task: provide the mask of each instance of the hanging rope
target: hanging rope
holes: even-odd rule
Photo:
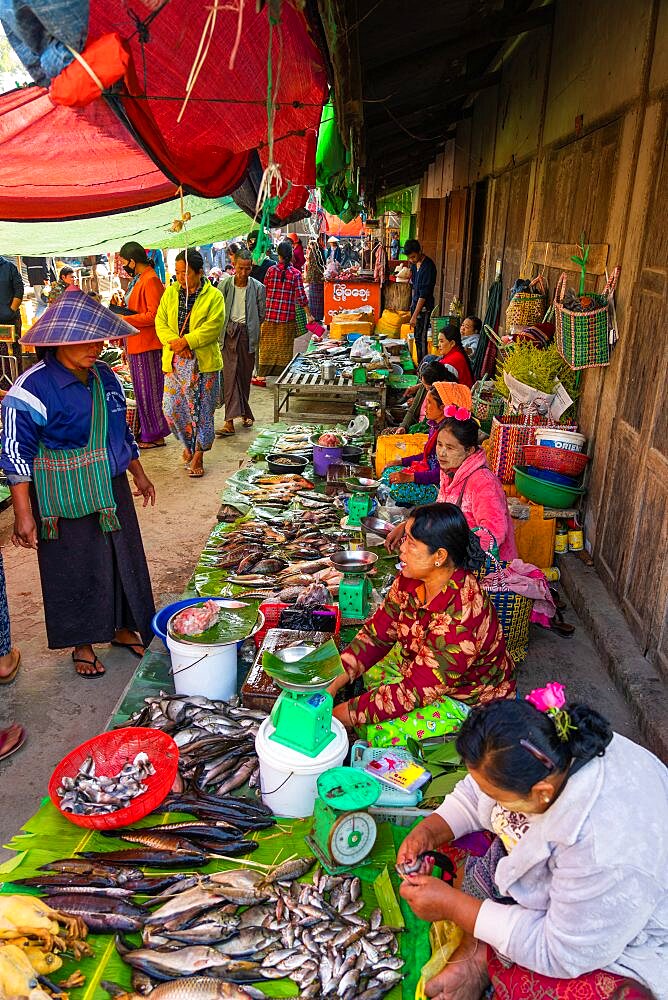
[[[222,4],[217,0],[213,0],[213,6],[209,8],[196,54],[186,84],[186,93],[177,118],[177,123],[180,123],[182,119],[198,78],[207,58],[215,30],[219,11],[234,11],[237,15],[237,29],[228,65],[230,70],[233,70],[240,43],[243,24],[243,12],[245,0],[234,0],[229,4]]]
[[[280,28],[280,0],[271,0],[268,11],[269,22],[267,64],[267,98],[266,96],[268,162],[262,176],[257,195],[254,222],[260,217],[258,240],[252,257],[257,264],[263,259],[269,244],[268,232],[270,219],[274,215],[279,203],[292,186],[288,183],[287,191],[283,193],[284,184],[279,165],[274,160],[274,131],[276,111],[275,96],[278,92],[281,72],[282,56],[282,36]],[[279,53],[275,77],[273,61],[273,44],[275,27],[279,38]]]

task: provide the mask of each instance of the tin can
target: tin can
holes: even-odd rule
[[[584,540],[582,528],[571,528],[568,533],[568,547],[569,551],[582,551],[584,548]]]
[[[560,571],[558,567],[553,566],[551,567],[543,568],[542,571],[548,581],[553,582],[558,582],[560,579]]]
[[[555,554],[565,554],[569,549],[569,529],[565,526],[561,526],[557,528],[555,535],[555,543],[554,548]]]

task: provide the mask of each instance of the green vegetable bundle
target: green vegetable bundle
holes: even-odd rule
[[[495,382],[496,391],[504,397],[509,399],[510,393],[503,379],[505,371],[521,382],[543,393],[553,394],[557,380],[561,383],[573,400],[577,397],[576,374],[560,355],[554,342],[542,349],[523,341],[518,341],[506,349],[505,355],[497,364],[497,372]]]

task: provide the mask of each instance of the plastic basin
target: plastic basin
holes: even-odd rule
[[[152,619],[151,626],[154,633],[163,643],[167,650],[167,626],[171,617],[179,611],[183,609],[203,602],[210,599],[216,601],[226,601],[235,600],[235,598],[209,598],[200,596],[182,600],[168,605],[156,612]],[[237,648],[239,648],[244,640],[237,643]]]
[[[544,506],[560,509],[572,507],[586,491],[584,487],[571,487],[549,483],[530,474],[524,466],[514,466],[515,474],[515,484],[518,492],[529,500]]]
[[[546,469],[542,469],[534,466],[526,466],[527,473],[538,479],[548,483],[572,487],[576,485],[577,476],[569,476],[561,473]]]

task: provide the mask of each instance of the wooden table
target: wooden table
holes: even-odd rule
[[[341,402],[349,405],[351,414],[355,403],[361,401],[374,401],[380,404],[375,426],[377,431],[383,425],[386,405],[387,387],[385,382],[376,384],[353,384],[351,379],[345,379],[340,376],[324,382],[320,373],[298,371],[298,364],[303,355],[296,355],[274,383],[274,423],[288,414],[291,398],[302,398],[325,402]],[[340,423],[341,413],[300,413],[298,416],[299,422],[314,423]]]

